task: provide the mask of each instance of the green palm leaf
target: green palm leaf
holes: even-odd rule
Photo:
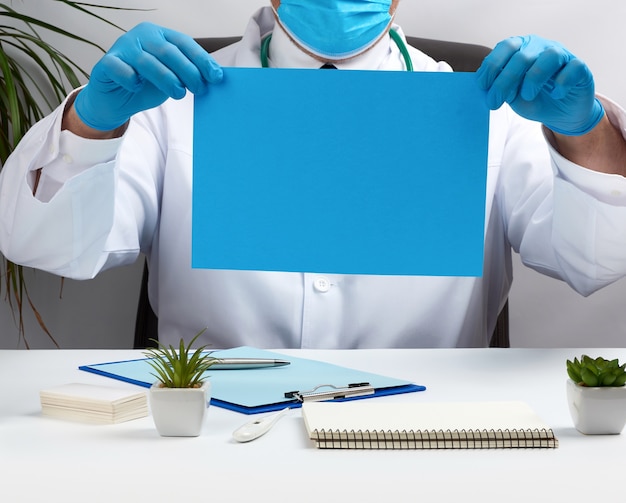
[[[178,350],[171,345],[166,346],[156,340],[152,340],[157,344],[157,348],[148,348],[144,354],[150,358],[146,361],[155,371],[151,373],[164,387],[173,388],[189,388],[199,386],[205,378],[204,374],[212,365],[221,361],[205,351],[206,345],[196,349],[190,354],[191,349],[196,340],[206,329],[199,332],[187,345],[181,337]]]
[[[84,45],[94,47],[104,52],[102,48],[92,41],[72,33],[48,22],[19,12],[6,3],[0,3],[0,171],[13,150],[30,127],[57,106],[71,90],[79,86],[82,80],[88,79],[88,74],[67,55],[57,49],[47,41],[46,35],[55,34],[76,42],[77,51]],[[47,327],[28,293],[22,267],[0,256],[0,291],[8,302],[21,340],[29,349],[24,327],[24,307],[26,303],[35,316],[41,328],[55,345],[59,346]],[[75,9],[85,15],[123,31],[123,29],[92,10],[147,10],[110,6],[66,0],[51,0]]]

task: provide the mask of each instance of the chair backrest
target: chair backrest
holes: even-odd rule
[[[406,39],[409,44],[427,54],[437,61],[445,61],[449,63],[455,71],[470,72],[475,71],[480,65],[485,56],[490,52],[491,48],[481,45],[439,40],[407,36]],[[234,36],[230,37],[220,37],[196,38],[196,40],[203,48],[209,52],[213,52],[221,48],[239,41],[241,37]]]
[[[434,59],[438,61],[445,61],[450,64],[454,71],[461,72],[472,72],[478,69],[484,58],[491,50],[491,48],[481,45],[440,40],[414,37],[408,35],[407,41],[410,45],[420,50]]]
[[[455,71],[475,71],[480,65],[485,56],[490,52],[490,48],[480,45],[413,37],[408,36],[406,41],[412,46],[422,51],[438,61],[447,61]],[[154,346],[150,339],[158,340],[158,320],[149,303],[147,291],[148,273],[147,266],[144,266],[135,330],[134,347],[139,349]],[[491,347],[510,347],[509,334],[508,301],[499,314],[498,321],[490,342]],[[210,53],[238,41],[242,38],[234,35],[233,37],[220,37],[196,38],[197,42]]]

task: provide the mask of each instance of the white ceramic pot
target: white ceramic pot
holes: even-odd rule
[[[158,382],[151,386],[149,396],[151,410],[154,422],[158,432],[161,436],[199,436],[203,429],[210,398],[210,382],[206,380],[200,388],[162,388]]]
[[[580,386],[570,379],[567,379],[567,397],[570,413],[577,430],[585,434],[620,434],[626,423],[626,386],[618,387],[590,387]]]

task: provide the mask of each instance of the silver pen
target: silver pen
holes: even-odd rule
[[[260,368],[279,367],[291,364],[286,360],[259,358],[215,358],[219,361],[209,367],[208,371],[217,370],[228,370],[251,369]]]

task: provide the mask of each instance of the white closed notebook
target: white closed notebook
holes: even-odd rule
[[[533,410],[528,404],[518,401],[486,402],[409,402],[365,401],[356,400],[344,402],[309,402],[303,404],[302,414],[309,437],[321,448],[402,449],[481,448],[558,447],[558,442],[551,429]]]
[[[145,390],[129,389],[80,383],[69,383],[39,391],[43,415],[96,423],[116,423],[147,416],[148,414],[147,395]]]

